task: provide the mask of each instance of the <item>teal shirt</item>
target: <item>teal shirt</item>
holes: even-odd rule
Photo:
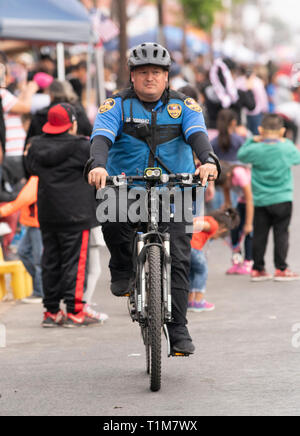
[[[300,164],[300,152],[291,141],[286,139],[272,142],[254,142],[251,138],[238,150],[238,159],[244,163],[252,164],[252,185],[254,204],[257,207],[269,206],[269,205],[293,201],[293,192],[294,188],[293,177],[291,167]]]

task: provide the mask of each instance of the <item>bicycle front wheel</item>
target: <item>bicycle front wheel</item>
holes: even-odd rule
[[[148,325],[149,357],[148,355],[150,374],[150,389],[153,391],[158,391],[161,386],[161,340],[162,318],[162,312],[161,303],[162,299],[161,278],[161,252],[158,246],[152,245],[154,246],[149,247],[148,256],[148,266],[149,270],[148,283]]]

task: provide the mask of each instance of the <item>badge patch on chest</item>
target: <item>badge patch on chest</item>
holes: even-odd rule
[[[167,110],[169,114],[172,118],[176,119],[180,117],[182,112],[182,106],[181,108],[180,104],[170,104],[167,106]]]
[[[104,102],[100,107],[98,112],[101,114],[102,113],[104,113],[110,110],[114,107],[116,103],[114,99],[110,98],[109,98],[104,101]]]
[[[201,113],[202,111],[202,109],[200,105],[192,98],[187,98],[186,100],[185,98],[184,104],[190,109],[197,112]]]

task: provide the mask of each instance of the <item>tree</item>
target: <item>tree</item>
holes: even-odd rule
[[[213,24],[214,20],[214,15],[216,11],[223,9],[223,4],[222,0],[180,0],[182,4],[185,17],[190,20],[194,24],[200,27],[205,30],[210,30]]]
[[[242,3],[246,0],[180,0],[183,10],[182,25],[184,34],[182,44],[182,52],[185,58],[186,50],[186,35],[187,23],[188,21],[193,24],[197,27],[199,27],[209,33],[212,39],[211,33],[214,22],[216,12],[228,9],[235,4]],[[212,47],[210,55],[213,60]]]
[[[210,31],[214,22],[215,13],[222,10],[226,9],[224,0],[180,0],[183,7],[184,16],[195,25],[203,29],[203,30]],[[240,3],[245,0],[233,0],[229,3]]]

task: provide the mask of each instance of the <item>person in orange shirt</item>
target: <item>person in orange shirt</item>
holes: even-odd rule
[[[21,240],[18,250],[18,254],[25,267],[33,279],[33,294],[22,301],[26,303],[38,303],[42,302],[43,294],[42,279],[41,260],[43,247],[38,219],[37,205],[38,177],[36,176],[31,176],[25,186],[24,186],[15,200],[0,207],[0,217],[6,217],[20,210],[20,223],[27,228],[24,236]]]
[[[37,201],[38,189],[38,176],[31,176],[27,183],[20,192],[16,200],[8,203],[0,207],[0,218],[9,216],[17,211],[21,210],[20,217],[20,223],[26,227],[26,232],[20,243],[18,250],[18,254],[24,265],[32,277],[34,288],[33,294],[29,297],[22,300],[25,303],[37,303],[41,302],[44,295],[42,283],[42,273],[41,262],[43,247],[38,217]],[[93,271],[89,274],[87,282],[88,282],[87,289],[89,292],[89,300],[95,290],[94,275],[92,274],[95,270],[95,252],[90,249],[90,262],[93,266]],[[85,304],[85,309],[93,317],[103,322],[107,320],[108,316],[104,313],[94,311],[89,304]],[[95,275],[98,279],[99,274]],[[93,236],[94,240],[97,237]],[[99,261],[98,268],[99,270]]]
[[[208,271],[206,258],[204,254],[203,249],[208,240],[223,237],[231,230],[235,228],[239,225],[240,219],[237,211],[233,209],[229,208],[225,210],[217,210],[212,212],[210,216],[198,217],[194,219],[194,231],[191,243],[191,257],[190,280],[190,289],[188,306],[188,310],[195,312],[211,311],[215,308],[214,304],[207,302],[205,298]]]

